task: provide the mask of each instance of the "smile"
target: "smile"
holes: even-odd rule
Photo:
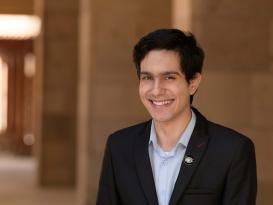
[[[172,104],[171,103],[175,100],[171,99],[169,100],[149,100],[153,105],[160,106]]]

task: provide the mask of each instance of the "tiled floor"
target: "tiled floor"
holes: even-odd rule
[[[31,158],[27,158],[8,156],[0,156],[0,205],[63,205],[75,205],[75,191],[66,189],[58,189],[40,188],[36,185],[35,180],[36,176],[35,174],[36,168],[35,161]]]

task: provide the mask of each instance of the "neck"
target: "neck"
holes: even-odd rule
[[[182,115],[171,121],[166,122],[154,121],[155,128],[157,136],[157,139],[160,146],[164,151],[169,151],[174,148],[179,140],[181,135],[185,130],[189,123],[191,119],[191,109],[187,109]]]

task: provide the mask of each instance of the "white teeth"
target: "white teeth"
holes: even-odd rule
[[[152,103],[158,106],[166,105],[172,102],[171,101],[171,100],[157,101],[153,101],[152,99]]]

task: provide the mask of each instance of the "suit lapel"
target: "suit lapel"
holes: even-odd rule
[[[136,140],[134,154],[135,152],[136,167],[137,173],[139,177],[141,185],[146,197],[148,200],[150,205],[158,205],[158,201],[156,191],[155,185],[153,177],[152,168],[150,162],[149,154],[148,150],[148,146],[150,135],[151,121],[149,121],[149,122],[142,132],[137,135]]]
[[[206,149],[208,141],[207,128],[207,122],[206,120],[197,110],[193,109],[197,117],[197,119],[195,127],[190,140],[186,151],[185,156],[182,162],[179,174],[177,179],[175,185],[172,196],[171,197],[169,205],[175,205],[184,192],[190,181],[190,180],[194,173]],[[185,163],[185,159],[186,157],[190,157],[194,159],[195,160],[191,163]]]

